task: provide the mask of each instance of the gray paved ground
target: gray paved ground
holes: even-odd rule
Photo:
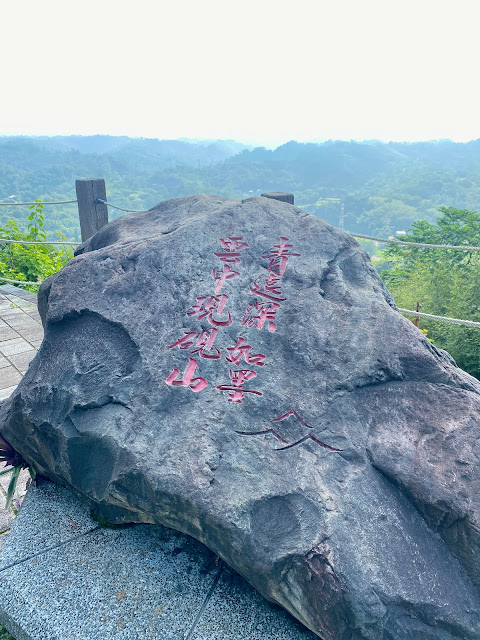
[[[34,357],[43,337],[43,330],[37,308],[37,299],[35,294],[24,291],[11,285],[0,285],[0,402],[8,398],[20,381],[30,362]],[[5,493],[10,480],[10,475],[0,476],[0,546],[4,543],[7,531],[10,527],[14,517],[13,511],[3,509]],[[25,470],[19,480],[17,497],[21,498],[24,494],[29,475]]]
[[[237,574],[216,559],[213,553],[194,539],[161,526],[139,525],[117,528],[103,528],[90,518],[88,510],[67,490],[44,480],[31,486],[9,536],[0,552],[0,622],[19,640],[148,640],[316,640],[316,636],[278,607],[267,602]]]
[[[16,387],[39,346],[43,337],[43,330],[36,303],[36,295],[19,289],[10,285],[2,285],[0,289],[0,402],[8,397]]]

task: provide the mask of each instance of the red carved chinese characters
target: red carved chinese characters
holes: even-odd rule
[[[213,346],[216,336],[218,332],[218,329],[214,328],[209,332],[203,329],[196,341],[195,349],[192,350],[191,353],[198,353],[200,357],[207,359],[217,359],[221,358],[221,353],[217,347],[214,347],[216,353],[205,353],[210,351]]]
[[[261,287],[257,282],[258,278],[254,281],[250,292],[258,296],[260,296],[272,301],[281,302],[285,301],[287,299],[280,297],[281,287],[276,284],[273,286],[268,283],[272,275],[275,276],[275,274],[269,274],[269,275],[263,289]]]
[[[198,353],[200,357],[208,359],[217,359],[221,358],[221,353],[216,346],[215,348],[216,353],[208,353],[212,348],[219,329],[213,328],[210,332],[203,330],[201,331],[200,335],[194,331],[185,331],[184,336],[176,340],[173,344],[168,346],[169,349],[176,347],[180,349],[189,349],[192,354]]]
[[[201,296],[196,298],[196,303],[192,306],[191,310],[187,312],[187,316],[197,316],[197,320],[207,319],[210,324],[219,327],[228,326],[232,324],[232,319],[231,315],[228,311],[226,320],[222,320],[218,317],[214,318],[214,311],[217,316],[221,316],[223,313],[225,305],[229,298],[223,294],[219,296]]]
[[[212,277],[218,281],[215,290],[215,294],[219,293],[224,284],[227,279],[231,279],[239,275],[239,272],[235,271],[231,268],[229,264],[224,264],[222,271],[215,269],[212,270]]]
[[[283,276],[289,259],[290,257],[295,256],[299,257],[301,254],[289,252],[293,248],[293,244],[287,244],[289,238],[281,237],[279,245],[274,245],[267,255],[262,256],[262,258],[271,258],[268,267],[268,271],[277,273],[279,276]]]
[[[228,391],[228,402],[241,403],[246,393],[252,393],[260,396],[264,395],[260,392],[255,390],[244,389],[243,385],[248,381],[256,377],[257,373],[252,370],[230,370],[229,373],[231,381],[231,385],[225,384],[215,387],[219,390],[224,391]]]
[[[241,251],[249,247],[248,243],[244,242],[242,237],[230,237],[226,240],[221,238],[220,241],[222,247],[225,251],[224,252],[214,253],[218,258],[224,262],[239,265],[241,260]]]
[[[242,337],[239,337],[235,346],[227,348],[228,356],[226,356],[226,360],[236,365],[238,365],[243,356],[247,364],[259,366],[264,366],[266,360],[266,356],[262,354],[251,354],[252,347],[246,344],[246,340]]]
[[[308,428],[313,428],[304,420],[303,419],[295,409],[291,409],[286,413],[281,416],[272,419],[273,422],[279,422],[287,419],[291,416],[293,415],[302,425]]]
[[[198,363],[195,359],[189,357],[189,359],[183,378],[176,380],[181,373],[178,369],[174,368],[172,372],[165,381],[167,385],[189,387],[193,392],[197,393],[203,390],[208,384],[206,379],[200,377],[192,378]]]
[[[240,324],[250,327],[255,327],[259,330],[263,329],[266,321],[268,330],[273,333],[277,330],[276,317],[276,313],[280,307],[280,303],[286,301],[286,297],[282,297],[281,286],[281,278],[283,277],[289,259],[294,256],[298,258],[301,254],[292,252],[293,244],[288,244],[288,238],[281,236],[279,244],[274,244],[272,249],[266,254],[261,257],[269,260],[267,277],[263,285],[259,283],[259,278],[255,279],[252,285],[250,292],[263,301],[256,301],[254,305],[250,303]],[[270,301],[268,305],[263,299]]]
[[[184,331],[184,335],[166,348],[172,349],[176,347],[181,350],[188,350],[193,354],[208,360],[220,360],[221,352],[214,344],[219,328],[225,327],[232,324],[232,316],[225,308],[229,299],[228,295],[219,293],[227,281],[239,276],[239,272],[234,270],[231,265],[239,265],[241,261],[241,251],[249,247],[248,243],[244,242],[242,237],[230,237],[219,240],[223,251],[214,254],[224,263],[222,269],[212,269],[212,277],[216,282],[214,295],[197,297],[195,302],[186,313],[187,316],[194,318],[198,321],[206,320],[213,327],[209,332],[203,328],[199,331]],[[193,378],[194,372],[198,364],[197,360],[190,357],[183,377],[179,379],[180,373],[179,369],[175,368],[165,381],[166,385],[188,387],[195,392],[201,392],[208,384],[205,378]],[[250,355],[251,346],[247,350],[243,349],[242,354],[247,358],[251,357],[251,364],[257,364],[261,358],[261,354]]]
[[[276,331],[277,325],[275,321],[276,317],[276,311],[280,308],[280,304],[276,303],[269,303],[256,301],[255,305],[251,304],[247,307],[246,312],[241,321],[241,325],[245,325],[249,328],[254,327],[261,330],[267,320],[267,329],[272,333]]]
[[[193,345],[198,334],[198,333],[193,331],[189,332],[185,331],[184,336],[178,339],[172,344],[167,347],[170,349],[177,347],[180,349],[190,349]]]
[[[220,239],[221,250],[214,254],[222,264],[221,268],[213,268],[211,274],[215,284],[213,292],[209,295],[200,295],[186,312],[186,316],[203,324],[198,330],[184,330],[182,335],[166,348],[189,351],[188,363],[182,378],[178,368],[174,368],[171,374],[165,380],[166,384],[173,387],[187,387],[196,393],[201,391],[209,384],[204,377],[193,377],[199,362],[192,356],[207,360],[221,360],[222,354],[215,342],[221,337],[220,330],[233,324],[232,314],[227,308],[230,298],[224,291],[234,279],[240,276],[238,268],[241,263],[242,251],[250,246],[239,235]],[[277,330],[277,314],[286,298],[282,293],[282,281],[289,259],[301,255],[293,251],[293,246],[287,237],[281,236],[279,241],[262,258],[269,260],[266,277],[256,278],[249,291],[257,298],[248,305],[240,324],[247,329],[255,328],[260,331],[266,328],[271,334]],[[239,369],[229,369],[230,382],[215,386],[217,390],[228,392],[228,401],[239,405],[244,399],[246,394],[263,395],[260,391],[249,388],[248,383],[257,377],[257,372],[252,369]],[[236,343],[226,348],[225,360],[235,367],[245,366],[264,367],[267,359],[266,355],[259,353],[252,353],[253,347],[247,343],[247,337],[238,336]],[[204,328],[207,322],[212,329]]]

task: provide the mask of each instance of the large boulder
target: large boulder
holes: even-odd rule
[[[353,238],[291,205],[264,198],[236,200],[201,195],[165,201],[146,213],[128,215],[106,226],[79,249],[77,257],[42,286],[38,300],[45,327],[45,340],[17,390],[0,411],[1,433],[39,473],[68,488],[90,503],[95,512],[113,522],[159,523],[194,536],[218,554],[269,599],[280,604],[325,640],[478,640],[480,636],[480,578],[479,449],[480,383],[464,372],[399,313],[366,255]]]

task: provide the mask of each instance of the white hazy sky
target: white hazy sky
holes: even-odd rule
[[[13,0],[0,3],[0,134],[107,134],[167,138],[232,138],[274,145],[293,139],[302,140],[338,138],[349,139],[417,140],[447,138],[461,141],[480,138],[479,39],[478,0],[205,0],[129,0],[83,0],[74,3],[64,0]]]

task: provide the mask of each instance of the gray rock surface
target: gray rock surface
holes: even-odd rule
[[[259,197],[241,201],[201,195],[164,202],[148,212],[126,216],[108,225],[82,246],[76,259],[42,286],[38,300],[45,327],[45,340],[20,385],[0,413],[1,434],[42,474],[71,489],[104,517],[115,522],[159,523],[193,536],[211,548],[267,598],[278,603],[325,640],[472,640],[480,638],[480,614],[478,420],[480,413],[480,383],[456,367],[451,358],[431,345],[412,323],[399,314],[366,255],[351,237],[290,205]]]

